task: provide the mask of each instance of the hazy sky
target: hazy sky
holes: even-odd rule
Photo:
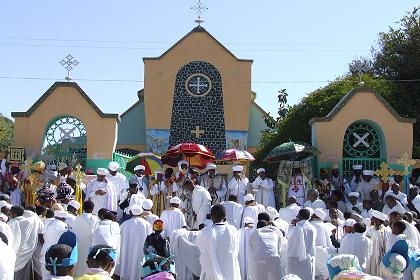
[[[124,1],[94,0],[74,0],[70,1],[48,0],[5,0],[0,2],[0,112],[7,116],[13,111],[25,111],[57,80],[62,80],[67,73],[58,62],[70,52],[81,64],[71,73],[75,80],[104,112],[121,114],[137,100],[137,91],[143,87],[143,66],[142,57],[158,56],[195,27],[195,13],[189,8],[196,3],[192,0],[128,0]],[[418,3],[417,1],[365,0],[339,1],[335,0],[303,1],[262,0],[203,0],[208,9],[204,16],[204,27],[239,58],[253,59],[252,76],[252,89],[257,92],[257,102],[266,110],[276,114],[276,94],[279,89],[286,88],[289,94],[289,103],[294,104],[307,94],[346,72],[348,63],[358,56],[369,55],[371,46],[375,44],[379,32],[385,31]],[[110,82],[102,80],[124,80]]]

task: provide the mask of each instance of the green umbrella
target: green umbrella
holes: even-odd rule
[[[299,161],[307,158],[316,154],[317,150],[309,144],[301,142],[291,142],[291,141],[282,144],[274,148],[266,157],[264,161],[271,163],[278,162],[284,160]]]

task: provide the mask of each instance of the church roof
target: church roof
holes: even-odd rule
[[[178,41],[171,47],[161,55],[158,57],[144,57],[143,60],[158,60],[162,58],[167,54],[171,52],[175,47],[179,45],[188,37],[193,33],[197,32],[201,32],[205,33],[211,38],[221,47],[235,59],[238,61],[243,62],[253,62],[253,60],[247,59],[240,59],[238,58],[229,50],[213,36],[203,27],[199,25],[192,30],[183,37]]]
[[[327,122],[332,120],[340,111],[352,98],[352,97],[358,93],[365,92],[372,94],[377,98],[380,102],[399,122],[408,123],[415,123],[416,119],[412,118],[408,118],[402,117],[399,113],[395,111],[389,103],[376,91],[370,88],[355,88],[342,97],[342,98],[330,112],[324,117],[313,117],[309,122],[309,126],[316,122]]]
[[[90,98],[80,87],[77,83],[73,82],[56,82],[29,108],[29,110],[25,112],[11,112],[12,117],[30,117],[45,100],[59,87],[72,87],[76,89],[79,93],[94,110],[103,118],[115,118],[119,121],[119,114],[113,114],[103,113],[99,108]]]

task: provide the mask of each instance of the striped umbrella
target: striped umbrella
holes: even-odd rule
[[[152,153],[139,153],[128,160],[126,164],[126,171],[130,172],[134,174],[134,168],[138,165],[144,165],[146,170],[145,169],[145,174],[147,175],[151,175],[157,170],[163,169],[162,168],[162,161],[160,157]]]

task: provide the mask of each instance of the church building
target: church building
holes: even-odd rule
[[[105,167],[108,161],[112,160],[114,151],[123,150],[143,152],[148,151],[160,155],[170,147],[183,142],[199,143],[211,149],[215,154],[229,148],[245,149],[251,152],[255,151],[263,130],[268,129],[263,118],[268,114],[254,102],[256,95],[251,89],[251,72],[252,60],[238,58],[218,41],[200,25],[195,28],[159,57],[144,57],[144,88],[138,91],[138,101],[120,115],[103,113],[76,82],[56,82],[25,112],[12,112],[15,119],[15,147],[23,148],[27,157],[42,159],[47,162],[53,161],[80,162],[87,168]]]

